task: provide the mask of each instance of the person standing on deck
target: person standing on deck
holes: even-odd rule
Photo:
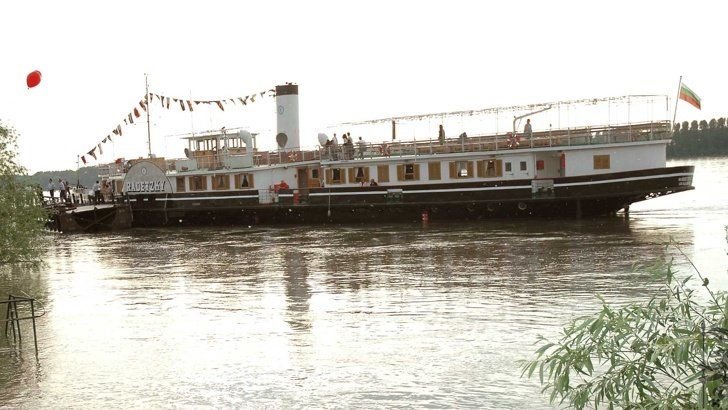
[[[339,154],[338,149],[339,151],[339,146],[337,137],[335,133],[333,135],[331,147],[332,155],[332,160],[338,160]]]
[[[442,124],[440,124],[439,127],[438,138],[440,145],[444,145],[445,143],[445,133],[444,128]]]
[[[366,144],[360,135],[358,142],[357,141],[358,149],[358,153],[359,159],[363,159],[364,157],[364,152],[366,148]]]
[[[52,178],[50,178],[49,181],[47,188],[49,192],[50,200],[50,202],[54,202],[54,196],[55,186],[53,182]]]
[[[527,121],[524,127],[524,134],[529,138],[531,137],[532,133],[532,126],[530,122],[530,119],[527,119]]]
[[[101,189],[98,179],[93,186],[94,198],[94,204],[98,204],[100,202],[101,196]]]
[[[61,203],[64,203],[66,200],[66,188],[64,183],[62,179],[59,178],[59,198]]]

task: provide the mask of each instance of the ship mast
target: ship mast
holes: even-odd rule
[[[152,157],[151,148],[150,125],[150,110],[151,106],[149,97],[148,84],[148,75],[149,74],[145,73],[145,92],[146,90],[145,99],[146,106],[147,126],[148,148],[148,157],[150,158]]]

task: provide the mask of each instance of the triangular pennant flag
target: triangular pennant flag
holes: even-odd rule
[[[143,100],[142,99],[139,103],[139,104],[144,111],[147,111],[146,104],[147,103]]]
[[[118,131],[118,135],[122,136],[123,134],[122,130],[121,125],[118,125],[117,127]]]
[[[128,120],[126,117],[124,120],[124,124],[127,125],[128,124]]]
[[[238,101],[239,99],[240,101],[243,105],[246,105],[247,96],[244,100],[242,97],[238,97]]]
[[[190,111],[193,111],[192,101],[188,100],[186,101],[188,106],[188,107]]]
[[[105,137],[102,141],[102,143],[106,143],[108,138],[109,137]]]
[[[158,97],[163,108],[164,108],[164,98],[166,97],[159,95],[156,96]]]
[[[94,149],[90,150],[87,154],[91,156],[95,159],[97,159],[95,152],[96,148],[92,148]]]
[[[112,132],[117,135],[119,135],[119,132],[118,127],[119,129],[118,125],[117,128],[115,128]]]
[[[98,145],[97,143],[97,145],[99,152],[100,155],[103,155],[103,152],[102,147],[100,142]]]
[[[108,136],[107,134],[107,138],[109,142],[113,142],[111,135],[110,133]]]
[[[128,120],[130,124],[133,124],[134,123],[132,113],[129,113],[128,116]]]
[[[235,101],[235,99],[231,99],[229,100],[232,104],[236,104]]]
[[[203,102],[201,101],[197,101],[197,100],[193,102],[197,105],[198,105]]]
[[[183,100],[179,100],[179,101],[182,111],[183,111],[187,110],[185,108],[185,102]]]
[[[250,100],[251,102],[255,102],[255,98],[256,96],[255,94],[251,96],[250,95]]]
[[[81,159],[84,164],[84,166],[87,162],[85,158],[85,156],[81,156]]]
[[[264,96],[266,92],[264,91],[262,92],[260,92],[260,96],[263,97]]]
[[[215,101],[215,102],[222,111],[224,111],[224,108],[221,102],[222,101]]]
[[[138,118],[140,117],[140,114],[137,108],[134,108],[133,111],[135,117]]]
[[[166,97],[166,108],[169,109],[170,103],[170,98],[168,97]]]

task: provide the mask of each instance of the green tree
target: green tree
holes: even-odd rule
[[[18,176],[26,174],[26,170],[16,162],[17,136],[14,130],[0,123],[0,265],[11,264],[24,264],[39,265],[42,249],[42,239],[45,235],[44,223],[48,215],[42,206],[41,193],[41,187],[20,182]]]
[[[724,128],[726,123],[726,119],[723,117],[722,117],[718,119],[717,123],[717,127],[720,128]]]
[[[663,293],[642,304],[634,304],[619,308],[611,306],[601,298],[603,308],[594,315],[578,318],[565,328],[559,340],[552,342],[542,339],[545,343],[538,349],[534,360],[522,363],[523,374],[529,377],[538,374],[545,391],[550,391],[552,403],[559,399],[578,409],[589,406],[615,408],[728,408],[728,297],[724,294],[714,294],[708,287],[709,281],[696,271],[696,275],[706,292],[707,304],[699,302],[694,289],[687,287],[691,277],[677,279],[670,263],[656,269],[664,280]]]

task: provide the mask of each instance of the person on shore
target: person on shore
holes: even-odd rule
[[[51,179],[50,177],[49,182],[47,188],[49,192],[50,200],[51,203],[55,202],[54,197],[55,185],[54,185],[52,177]]]
[[[59,188],[59,199],[61,203],[65,203],[66,201],[66,187],[62,179],[59,178],[58,182]]]
[[[98,179],[94,184],[92,190],[93,188],[94,196],[94,201],[93,201],[95,205],[100,203],[101,197],[101,189]]]

